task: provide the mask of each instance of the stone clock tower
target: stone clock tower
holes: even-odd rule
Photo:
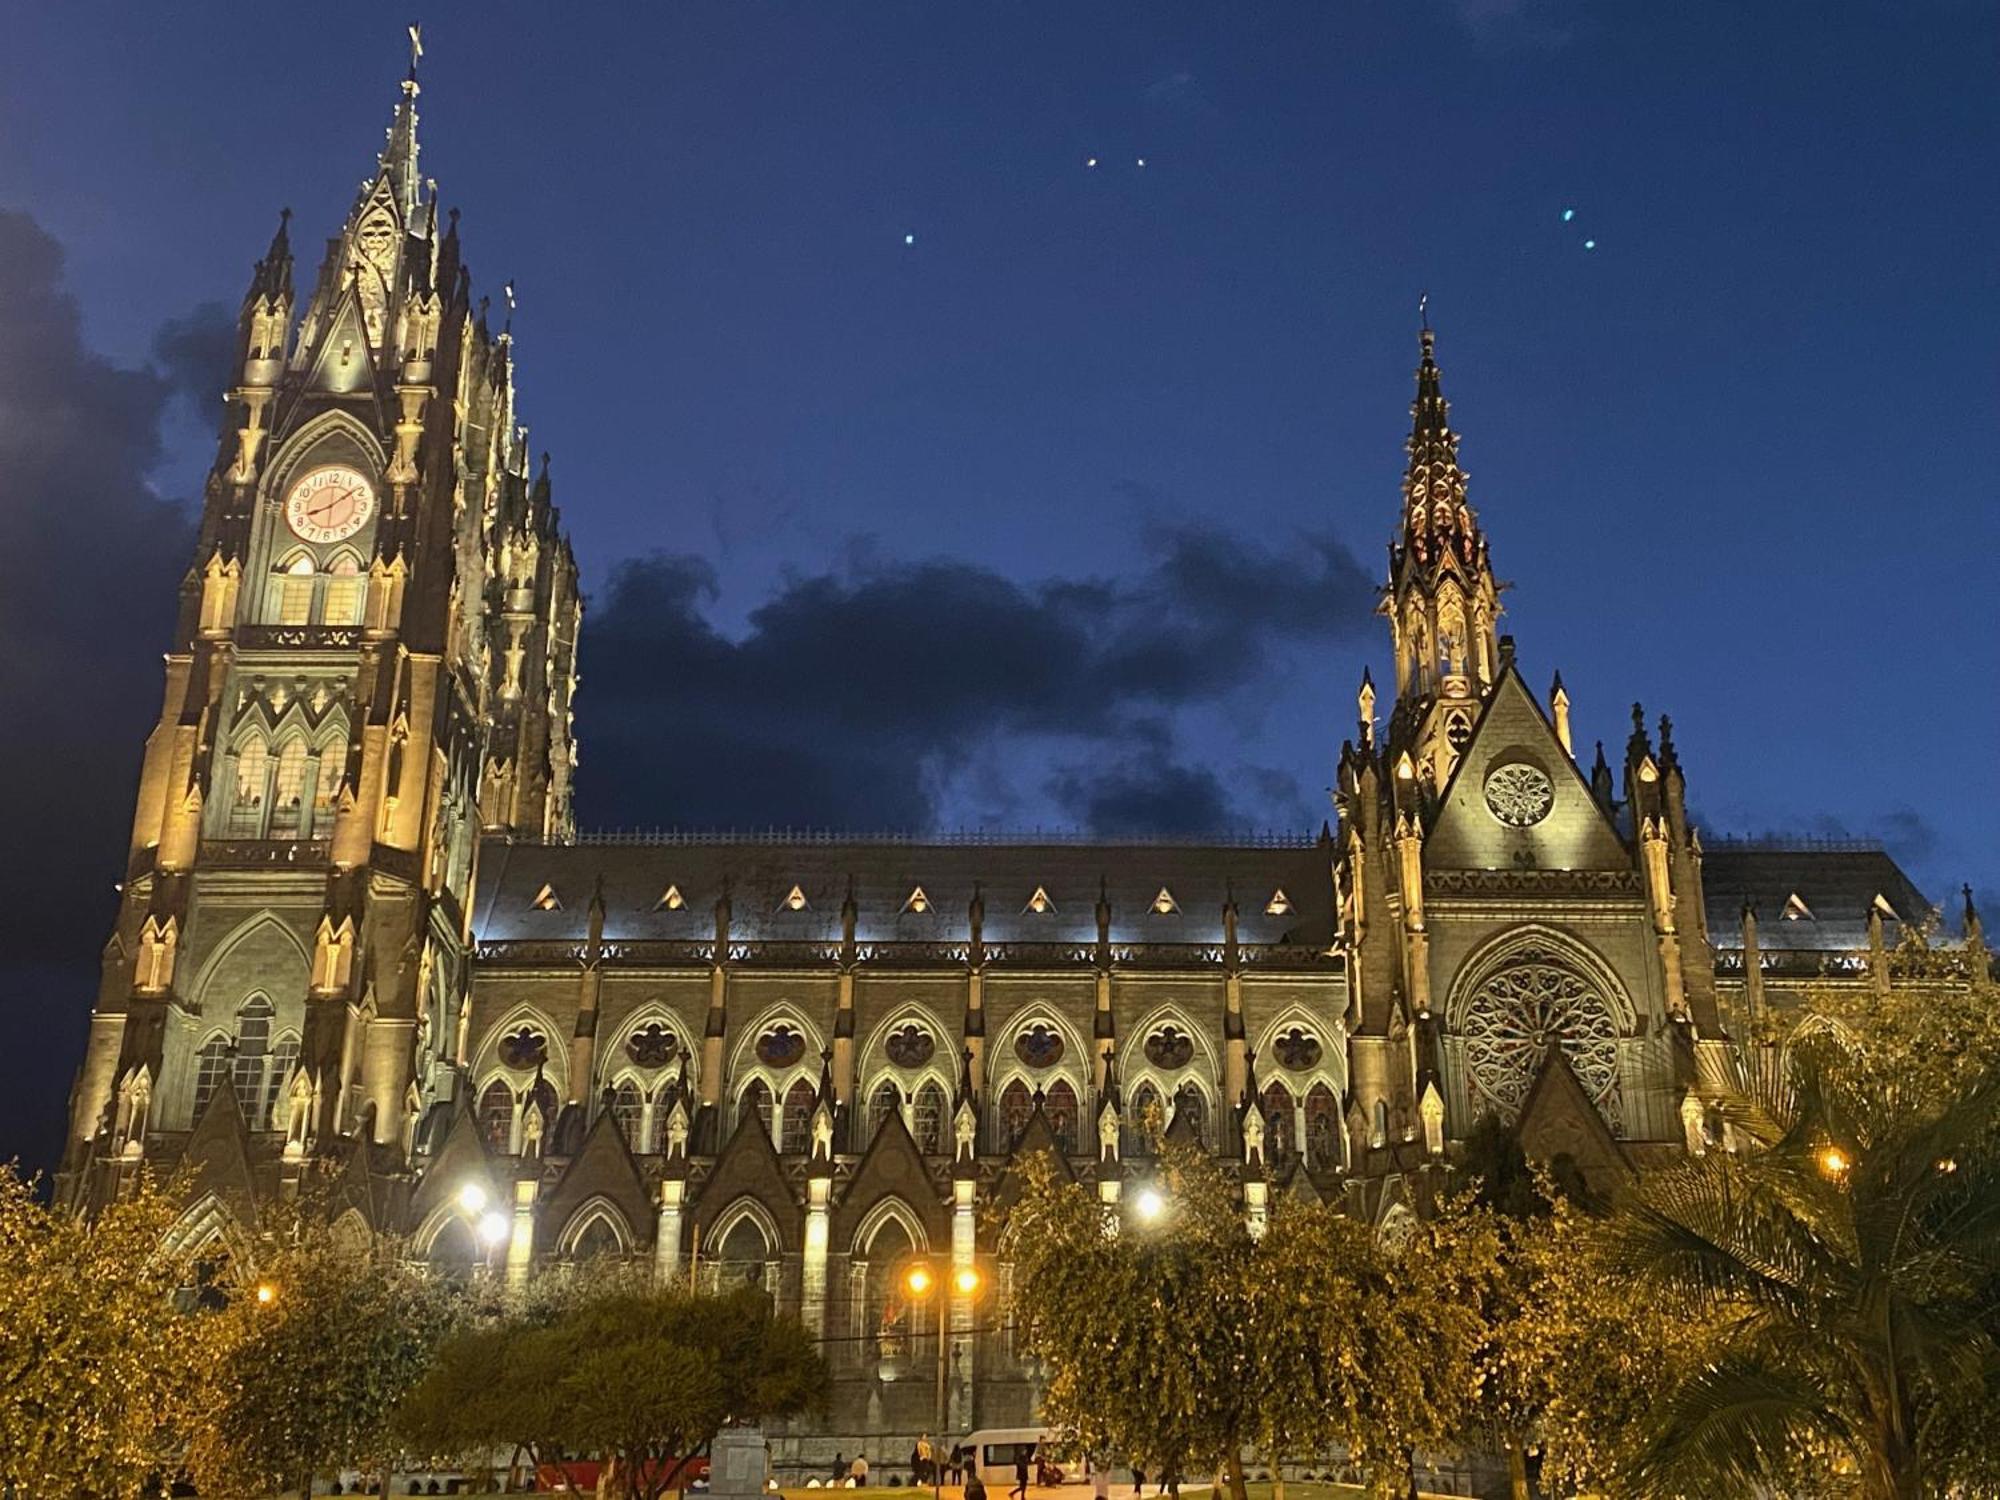
[[[452,1089],[468,975],[469,903],[482,836],[564,842],[571,835],[571,702],[580,607],[574,562],[551,500],[546,456],[535,473],[514,405],[511,333],[493,333],[462,258],[455,211],[441,225],[433,186],[420,175],[414,66],[373,172],[297,304],[288,210],[244,297],[227,417],[165,671],[164,705],[146,746],[117,927],[109,942],[65,1152],[64,1193],[75,1202],[101,1197],[134,1163],[190,1159],[203,1129],[231,1136],[256,1187],[291,1180],[341,1136],[362,1138],[383,1161],[406,1157],[417,1120]]]

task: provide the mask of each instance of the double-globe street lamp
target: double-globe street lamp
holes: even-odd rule
[[[935,1301],[937,1344],[935,1387],[934,1441],[931,1468],[934,1494],[941,1494],[942,1457],[937,1450],[944,1440],[947,1423],[947,1375],[951,1332],[949,1325],[955,1297],[969,1309],[984,1288],[984,1279],[975,1266],[963,1265],[944,1275],[927,1260],[917,1259],[908,1264],[902,1277],[904,1292],[912,1304],[925,1304]]]

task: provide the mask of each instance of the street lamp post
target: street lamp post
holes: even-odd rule
[[[937,1449],[943,1442],[948,1418],[947,1395],[950,1302],[946,1294],[946,1283],[925,1260],[910,1264],[904,1276],[904,1289],[914,1303],[936,1299],[937,1339],[934,1420],[935,1439],[931,1461],[934,1495],[941,1496],[941,1458]],[[982,1288],[982,1278],[975,1268],[965,1265],[950,1276],[950,1286],[969,1305]]]

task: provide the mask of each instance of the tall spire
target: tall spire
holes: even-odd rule
[[[1421,355],[1412,410],[1413,426],[1407,445],[1408,462],[1403,483],[1404,507],[1403,545],[1419,562],[1432,563],[1443,551],[1456,551],[1465,562],[1472,563],[1483,545],[1475,517],[1466,500],[1467,476],[1457,461],[1458,435],[1448,426],[1449,404],[1441,392],[1441,373],[1435,359],[1435,332],[1428,326],[1427,318],[1420,334]]]
[[[418,163],[419,154],[416,101],[420,89],[417,77],[418,64],[423,54],[420,27],[412,24],[408,29],[411,52],[409,69],[401,85],[401,95],[388,132],[386,148],[379,159],[380,165],[388,174],[407,230],[416,231],[420,225],[418,214],[422,183]]]

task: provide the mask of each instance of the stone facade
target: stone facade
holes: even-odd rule
[[[1670,726],[1638,715],[1617,758],[1576,756],[1565,690],[1531,691],[1501,619],[1486,537],[1469,505],[1430,331],[1423,331],[1401,524],[1383,597],[1397,668],[1385,722],[1366,674],[1337,768],[1337,821],[1291,839],[1094,843],[793,837],[578,839],[570,814],[578,597],[575,564],[514,408],[510,333],[494,328],[417,168],[416,78],[407,80],[379,164],[296,307],[287,224],[258,264],[242,310],[239,366],[142,777],[121,906],[76,1090],[60,1190],[79,1207],[103,1200],[147,1162],[193,1173],[184,1241],[238,1234],[262,1202],[318,1183],[341,1213],[441,1264],[487,1260],[510,1276],[599,1253],[647,1258],[663,1277],[755,1278],[827,1339],[837,1396],[825,1425],[776,1437],[781,1462],[906,1454],[916,1434],[1029,1423],[1038,1373],[1014,1351],[1004,1214],[1023,1155],[1043,1151],[1112,1204],[1146,1173],[1154,1129],[1202,1144],[1238,1178],[1253,1225],[1284,1195],[1327,1199],[1381,1224],[1421,1208],[1482,1113],[1517,1121],[1531,1149],[1607,1192],[1648,1161],[1723,1143],[1715,1097],[1740,1065],[1734,1041],[1800,977],[1876,984],[1925,901],[1878,851],[1701,846]],[[937,1301],[910,1303],[900,1276],[916,1256],[937,1266]]]

